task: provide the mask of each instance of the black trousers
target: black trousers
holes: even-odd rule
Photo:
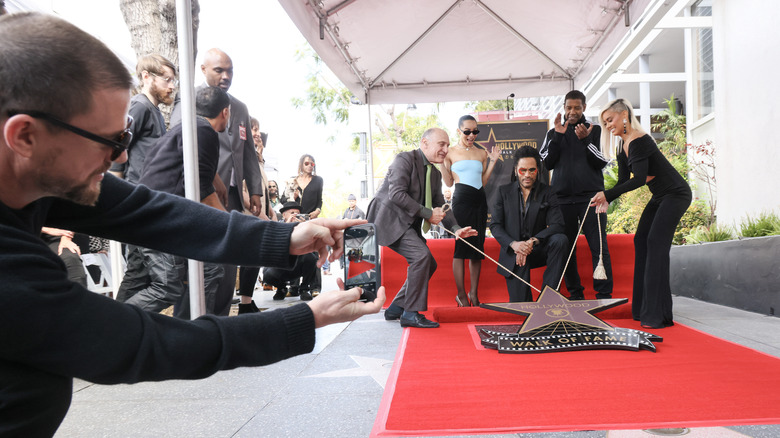
[[[295,265],[292,269],[268,268],[263,268],[263,282],[271,285],[277,288],[285,287],[287,282],[296,280],[301,277],[301,282],[300,289],[306,291],[311,291],[316,285],[316,275],[319,270],[316,265],[318,258],[314,253],[309,253],[297,257]]]
[[[249,267],[241,266],[238,272],[239,278],[239,289],[237,294],[241,296],[253,297],[254,289],[260,273],[260,267],[247,266]]]
[[[543,286],[549,286],[554,289],[558,286],[562,274],[568,247],[568,241],[564,234],[553,234],[543,243],[535,247],[526,259],[525,266],[514,265],[513,272],[526,281],[530,281],[530,269],[547,265],[543,275]],[[506,274],[506,281],[510,302],[528,302],[533,300],[530,287],[513,276]]]
[[[571,251],[571,246],[576,244],[580,222],[584,220],[582,232],[589,245],[594,271],[599,263],[599,225],[594,208],[588,209],[588,202],[566,204],[561,203],[560,208],[564,218],[565,228],[565,234],[570,244],[569,251]],[[611,261],[607,244],[606,226],[607,222],[607,214],[603,212],[600,216],[601,230],[602,260],[607,276],[607,280],[593,280],[593,286],[597,298],[610,298],[613,290],[613,281]],[[571,296],[583,297],[584,289],[577,268],[577,254],[575,250],[564,274],[564,281]],[[584,216],[587,209],[587,217]]]
[[[640,320],[642,324],[657,327],[672,325],[673,321],[670,279],[670,250],[676,228],[692,200],[691,191],[666,195],[657,198],[653,197],[646,206],[640,218],[634,238],[635,252],[635,263],[633,285],[632,315],[635,320]]]
[[[235,282],[237,270],[237,266],[226,264],[223,265],[224,271],[223,276],[216,294],[214,308],[214,314],[224,316],[229,314],[232,299],[235,292]],[[228,205],[225,207],[228,212],[235,211],[243,211],[242,192],[235,186],[229,186],[228,191]]]

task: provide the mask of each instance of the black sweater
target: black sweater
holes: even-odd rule
[[[628,156],[620,149],[617,155],[618,169],[618,183],[611,189],[605,191],[606,200],[610,202],[622,194],[640,187],[645,184],[648,176],[655,176],[647,185],[654,198],[673,193],[691,194],[690,186],[671,164],[658,148],[655,142],[650,135],[646,134],[630,142],[628,146]]]
[[[29,368],[68,378],[76,377],[93,382],[108,384],[171,379],[198,379],[226,369],[267,364],[311,351],[314,345],[314,317],[308,305],[299,305],[273,311],[227,318],[204,316],[191,322],[150,313],[91,292],[68,280],[64,264],[39,237],[41,226],[47,225],[112,239],[200,260],[230,264],[291,267],[296,259],[288,254],[292,225],[265,221],[238,213],[230,214],[175,196],[135,186],[106,173],[99,201],[94,207],[81,206],[60,199],[44,198],[15,211],[0,202],[0,364],[0,370]],[[11,373],[0,372],[0,409],[7,403],[2,388],[19,385]]]
[[[595,193],[604,190],[604,182],[602,170],[608,162],[601,153],[599,148],[601,129],[599,125],[594,125],[590,134],[580,141],[575,132],[575,125],[569,125],[565,134],[561,134],[552,129],[548,132],[540,150],[540,154],[546,167],[553,171],[551,186],[556,193],[560,202],[564,204],[589,201]],[[584,123],[586,127],[591,126],[583,116],[578,123]]]

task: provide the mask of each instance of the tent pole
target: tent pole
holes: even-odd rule
[[[194,64],[192,45],[193,38],[192,31],[192,7],[191,0],[176,0],[177,26],[177,33],[179,53],[180,84],[182,125],[184,177],[185,193],[186,198],[196,202],[200,203],[198,161],[198,150],[194,98]],[[203,283],[203,262],[188,259],[188,272],[190,303],[190,314],[192,319],[199,317],[205,313],[205,300]]]
[[[368,139],[367,143],[368,165],[369,166],[368,173],[368,193],[371,198],[375,195],[374,180],[373,151],[372,128],[371,108],[370,89],[365,89],[366,101],[368,116]]]

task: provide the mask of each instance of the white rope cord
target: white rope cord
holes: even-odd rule
[[[577,236],[581,233],[584,223],[585,219],[590,208],[589,204],[584,215],[577,233],[575,236],[575,242],[572,242],[572,247],[563,270],[562,275],[559,281],[557,286],[556,291],[560,291],[560,286],[562,282],[569,263],[574,252],[576,248],[576,242]],[[600,231],[600,226],[599,229]]]
[[[476,251],[481,254],[516,278],[530,287],[537,292],[541,293],[541,291],[537,288],[532,285],[527,281],[523,279],[507,268],[486,254],[464,239],[459,237],[455,233],[444,227],[440,225],[442,229],[451,234],[457,239],[459,239],[468,245]]]

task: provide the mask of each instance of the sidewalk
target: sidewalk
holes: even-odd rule
[[[221,372],[207,379],[196,381],[175,381],[106,386],[75,381],[72,406],[56,437],[366,437],[370,434],[403,330],[398,323],[385,321],[381,313],[352,322],[317,329],[317,341],[314,352],[265,367],[241,369]],[[675,296],[675,321],[716,336],[780,358],[780,319]],[[741,436],[774,438],[780,435],[780,425],[693,429],[688,436],[720,437]],[[577,432],[521,434],[530,438],[651,437],[649,433],[638,431],[590,431]],[[299,304],[299,298],[288,298],[280,302],[272,300],[273,292],[257,289],[254,297],[258,307],[270,309]],[[323,276],[323,291],[335,289],[335,279],[342,273],[332,264],[332,276]]]

